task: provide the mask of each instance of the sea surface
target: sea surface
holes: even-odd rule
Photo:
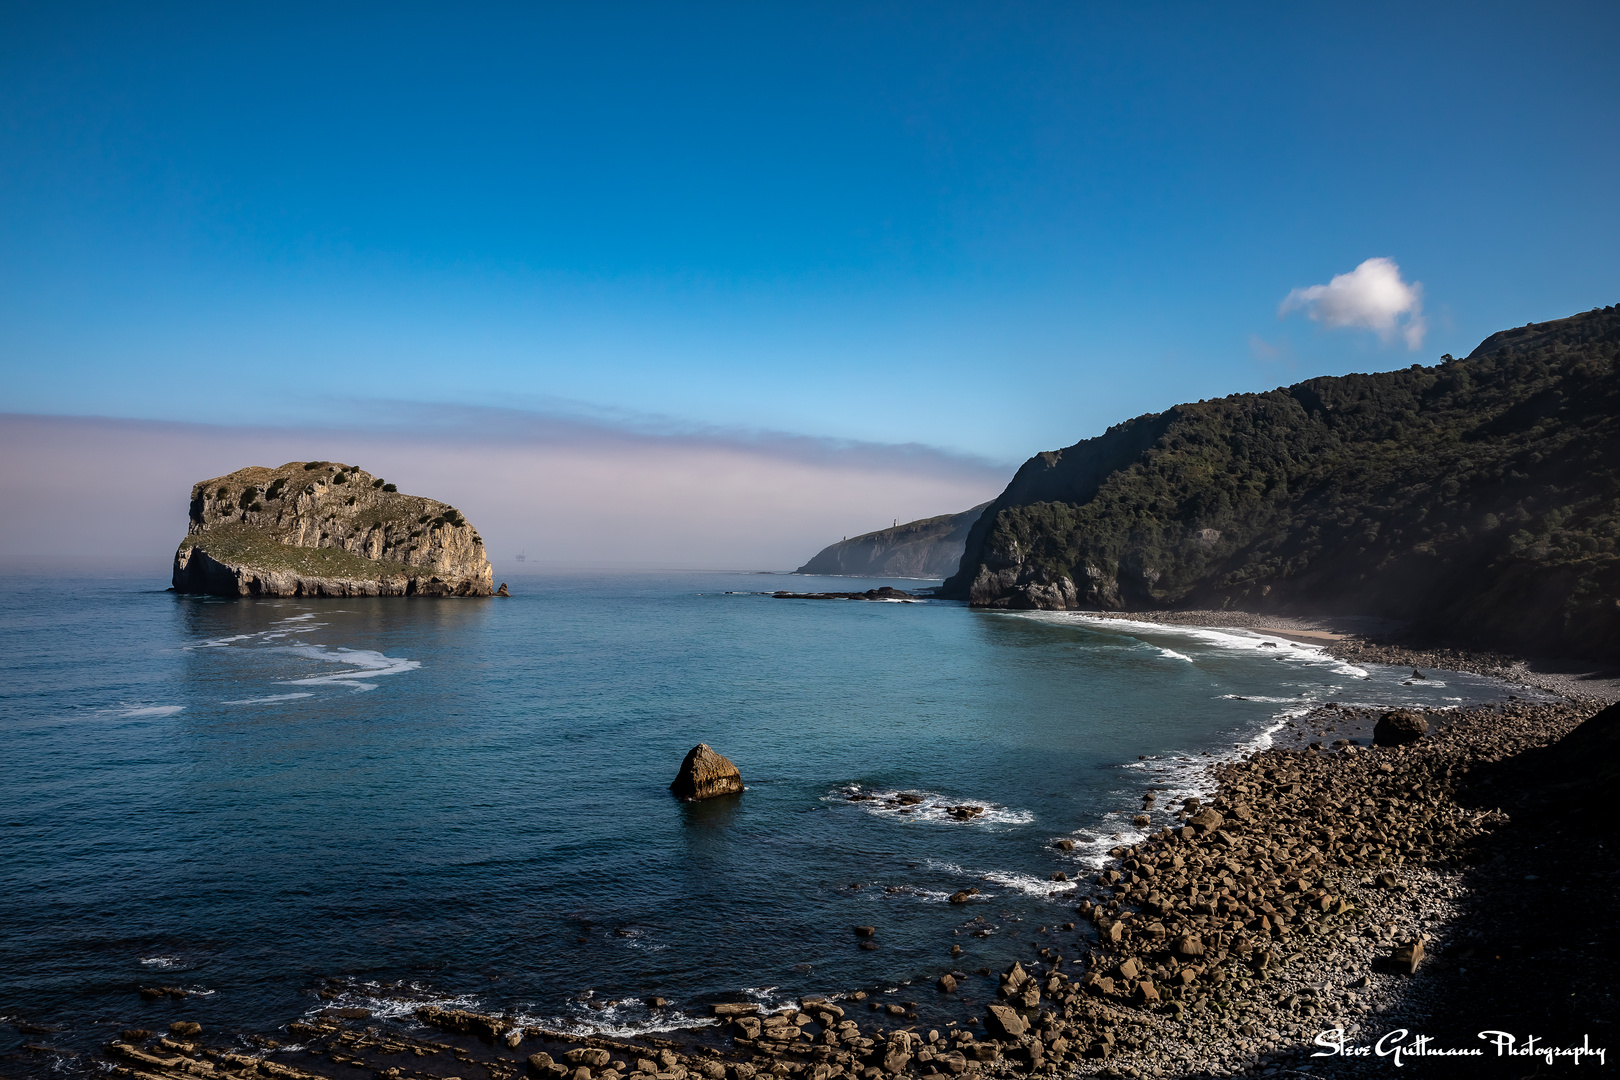
[[[64,1049],[54,1065],[70,1072],[119,1028],[197,1019],[213,1032],[279,1034],[288,1021],[332,1005],[364,1005],[403,1022],[426,1001],[513,1013],[533,1023],[627,1034],[697,1022],[711,1001],[867,991],[936,1014],[949,1007],[931,984],[945,970],[967,972],[961,998],[989,993],[971,975],[1049,947],[1076,956],[1085,932],[1056,933],[1074,915],[1075,883],[1143,830],[1131,828],[1146,789],[1161,788],[1153,829],[1189,794],[1205,791],[1210,761],[1267,743],[1284,722],[1313,703],[1459,705],[1525,692],[1478,677],[1348,665],[1272,636],[1097,621],[1066,613],[992,614],[949,602],[883,603],[771,599],[768,590],[918,583],[716,573],[510,574],[511,599],[233,600],[173,595],[162,572],[17,573],[5,575],[0,638],[0,1001],[6,1022],[51,1030],[11,1038]],[[737,797],[688,806],[666,790],[686,752],[703,741],[738,763],[748,790]],[[193,996],[144,1002],[141,986],[179,986]],[[876,926],[877,950],[858,949],[855,925]],[[980,889],[969,905],[948,904],[951,892]],[[988,808],[960,822],[944,806]]]

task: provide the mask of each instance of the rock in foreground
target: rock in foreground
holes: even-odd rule
[[[684,760],[677,776],[669,788],[675,795],[685,801],[697,801],[742,792],[744,788],[737,767],[728,759],[716,753],[706,744],[699,744],[690,751]]]
[[[177,592],[238,596],[322,596],[489,595],[493,592],[492,569],[477,531],[451,505],[398,492],[394,485],[350,465],[316,461],[288,463],[278,468],[250,467],[193,486],[188,533],[176,552],[172,582]]]

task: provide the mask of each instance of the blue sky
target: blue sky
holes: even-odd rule
[[[1493,330],[1620,301],[1620,65],[1612,62],[1620,5],[1222,5],[940,4],[87,5],[5,2],[0,23],[0,412],[265,425],[388,426],[408,403],[525,410],[639,432],[754,438],[760,432],[927,446],[1001,466],[1096,433],[1117,420],[1186,400],[1462,354]],[[1375,258],[1391,260],[1406,306],[1383,332],[1353,311],[1334,325],[1329,294],[1310,294],[1279,319],[1279,304]]]

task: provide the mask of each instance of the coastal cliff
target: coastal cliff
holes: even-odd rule
[[[989,608],[1147,610],[1201,607],[1301,613],[1362,613],[1409,620],[1416,626],[1500,647],[1597,655],[1620,647],[1620,308],[1610,307],[1492,335],[1466,358],[1385,373],[1316,378],[1278,390],[1186,404],[1124,422],[1095,438],[1031,458],[972,527],[960,567],[941,593]]]
[[[989,503],[983,503],[965,512],[922,519],[850,538],[828,546],[796,570],[796,574],[870,577],[944,578],[957,571],[971,527]]]
[[[480,535],[453,507],[435,500],[399,493],[395,486],[356,467],[332,462],[290,462],[278,468],[251,467],[193,485],[189,528],[175,555],[172,584],[176,592],[252,596],[319,596],[492,595],[492,571]]]

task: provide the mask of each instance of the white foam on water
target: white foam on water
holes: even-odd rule
[[[209,648],[228,647],[232,642],[247,640],[260,636],[256,634],[242,634],[213,639],[208,639],[187,647],[190,648]]]
[[[1075,889],[1077,883],[1072,881],[1053,881],[1031,874],[1018,871],[994,870],[985,871],[968,869],[954,863],[940,860],[929,860],[925,865],[931,869],[941,870],[978,881],[990,883],[1011,891],[1037,897],[1049,897],[1059,893],[1067,893]],[[983,899],[994,898],[996,894],[980,894]]]
[[[155,956],[140,959],[140,963],[145,966],[161,969],[168,969],[181,966],[183,962],[179,957],[171,956]]]
[[[398,1021],[414,1021],[416,1010],[425,1006],[435,1006],[441,1008],[479,1009],[480,1001],[468,995],[448,996],[413,983],[406,986],[404,992],[384,993],[390,988],[375,982],[350,985],[340,991],[333,1000],[320,1000],[306,1011],[305,1018],[313,1018],[325,1010],[336,1007],[365,1007],[377,1018]]]
[[[956,826],[975,825],[1027,825],[1035,820],[1034,813],[987,801],[963,798],[950,798],[914,789],[868,789],[857,785],[838,789],[823,797],[822,801],[856,807],[881,819],[902,822],[926,822]],[[982,812],[967,818],[952,817],[948,808],[962,806],[982,807]],[[922,802],[901,806],[895,801],[900,794],[921,797]],[[850,795],[871,795],[871,799],[850,800]]]
[[[1166,658],[1184,661],[1190,663],[1194,663],[1193,658],[1169,648],[1159,647],[1155,646],[1160,655]]]
[[[301,646],[286,646],[286,650],[321,662],[351,665],[347,670],[289,680],[279,680],[286,685],[343,685],[358,691],[376,690],[376,684],[365,680],[403,673],[420,668],[420,661],[389,657],[375,650],[353,649],[312,644]]]
[[[291,693],[255,698],[222,701],[223,705],[243,705],[272,703],[314,697],[312,692],[295,692]]]
[[[129,709],[119,713],[124,717],[158,717],[171,716],[183,711],[187,707],[180,705],[165,705],[161,706],[142,706]]]
[[[1225,700],[1234,700],[1273,704],[1301,704],[1303,695],[1299,697],[1283,698],[1279,697],[1255,695],[1224,694],[1219,697]]]
[[[1365,679],[1371,677],[1365,669],[1338,660],[1327,654],[1323,646],[1298,642],[1245,629],[1184,626],[1125,619],[1106,618],[1079,612],[1017,612],[1016,616],[1043,620],[1078,622],[1099,630],[1121,632],[1163,651],[1165,647],[1149,641],[1148,637],[1181,637],[1205,646],[1229,652],[1273,655],[1291,662],[1313,666],[1326,666],[1332,673]]]
[[[538,1027],[579,1037],[600,1036],[627,1040],[639,1035],[714,1026],[720,1023],[718,1018],[689,1014],[677,1008],[650,1009],[639,999],[627,998],[603,1003],[600,1008],[581,1005],[578,1013],[565,1016],[529,1013],[520,1007],[514,1010],[513,1020],[519,1025]],[[655,1053],[649,1049],[647,1057]]]

